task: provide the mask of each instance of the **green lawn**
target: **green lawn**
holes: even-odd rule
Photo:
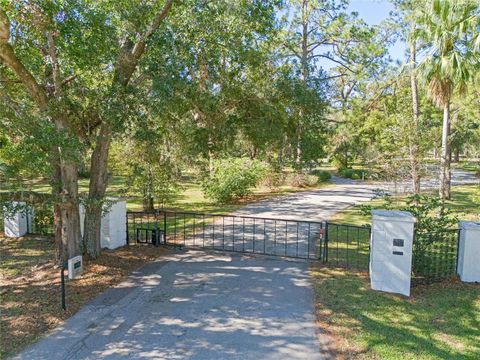
[[[477,160],[477,162],[471,161],[463,161],[456,163],[452,163],[452,168],[456,168],[465,170],[470,171],[479,171],[480,169],[480,164]]]
[[[453,215],[457,216],[460,220],[480,221],[480,186],[476,185],[465,185],[452,187],[452,199],[446,202],[446,206],[453,211]],[[333,217],[332,221],[337,222],[356,225],[370,224],[371,220],[371,215],[364,216],[361,212],[361,205],[357,205],[346,209],[338,213]],[[400,196],[395,198],[394,199],[394,207],[402,207],[405,203],[405,196]],[[363,204],[365,205],[380,206],[384,201],[380,199],[375,199],[369,202]]]
[[[179,183],[180,191],[175,197],[171,204],[166,207],[170,209],[211,213],[229,213],[237,209],[246,203],[274,196],[295,192],[308,190],[312,188],[300,188],[285,185],[281,186],[276,189],[270,189],[265,186],[259,186],[253,190],[253,194],[249,197],[245,199],[227,204],[217,204],[204,197],[202,190],[201,185],[190,176],[186,174]],[[124,196],[126,187],[125,183],[126,179],[122,176],[113,176],[107,189],[107,196]],[[28,190],[40,193],[51,193],[51,188],[47,180],[38,180],[30,182]],[[135,194],[127,196],[127,206],[128,210],[142,210],[142,203],[140,195]],[[88,179],[79,179],[79,193],[88,193]],[[0,192],[10,190],[7,186],[3,186]],[[327,182],[319,185],[313,188],[317,188],[330,184]]]
[[[336,340],[339,358],[372,359],[478,359],[480,352],[480,285],[462,284],[455,280],[429,286],[415,287],[410,298],[370,290],[367,274],[349,272],[349,270],[313,267],[312,272],[315,288],[316,310],[320,326]]]

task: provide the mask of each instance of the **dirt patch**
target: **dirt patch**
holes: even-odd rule
[[[81,278],[67,282],[67,291],[66,295],[67,311],[62,311],[60,303],[60,269],[56,268],[54,262],[54,244],[52,239],[45,237],[26,236],[18,239],[0,238],[0,309],[1,313],[0,326],[0,358],[16,353],[42,336],[78,311],[80,307],[106,289],[123,281],[131,272],[144,264],[167,253],[168,249],[161,247],[155,247],[148,245],[128,246],[114,250],[105,250],[97,260],[84,261],[84,273]]]

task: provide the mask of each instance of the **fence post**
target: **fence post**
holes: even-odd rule
[[[126,245],[129,245],[129,233],[128,224],[129,226],[128,217],[128,210],[125,214],[126,222],[125,229],[126,227]]]
[[[371,247],[369,267],[371,288],[377,290],[388,292],[398,293],[409,296],[410,292],[412,265],[412,260],[414,229],[415,218],[409,212],[401,211],[372,210],[372,230],[370,249]]]
[[[480,223],[464,221],[459,221],[459,235],[457,259],[457,272],[462,282],[480,282],[480,264],[479,260],[480,256]]]

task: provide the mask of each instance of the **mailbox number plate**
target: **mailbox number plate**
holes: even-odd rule
[[[402,247],[404,247],[404,239],[395,239],[397,238],[393,239],[393,246]]]

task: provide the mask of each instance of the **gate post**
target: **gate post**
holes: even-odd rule
[[[459,235],[457,261],[457,272],[462,282],[480,282],[480,263],[478,260],[480,257],[480,223],[464,221],[459,221]]]
[[[414,229],[415,218],[409,212],[401,211],[372,210],[372,224],[370,244],[370,258],[369,265],[371,289],[389,292],[398,293],[409,296],[410,292]]]

